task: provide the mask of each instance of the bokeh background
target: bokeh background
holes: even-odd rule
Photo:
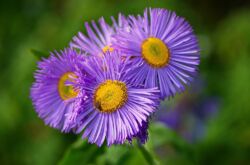
[[[0,164],[34,165],[75,164],[152,164],[151,158],[159,164],[198,164],[243,165],[250,164],[250,20],[250,0],[129,0],[0,0]],[[201,57],[200,74],[186,92],[162,103],[160,109],[152,118],[149,135],[149,141],[144,148],[128,145],[98,148],[93,145],[87,145],[84,141],[78,140],[78,135],[68,134],[63,134],[56,130],[44,125],[43,121],[37,117],[29,98],[29,91],[38,59],[32,54],[31,49],[47,52],[64,48],[79,30],[84,31],[83,21],[97,20],[102,15],[109,22],[112,15],[117,16],[119,12],[126,14],[141,14],[145,7],[161,7],[176,11],[178,15],[185,17],[191,24],[198,36],[201,47]]]

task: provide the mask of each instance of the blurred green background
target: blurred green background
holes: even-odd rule
[[[244,0],[129,0],[0,0],[0,164],[26,164],[97,164],[149,164],[153,162],[147,154],[151,154],[155,162],[159,164],[198,164],[243,165],[250,164],[250,53],[250,0]],[[145,149],[134,145],[115,146],[110,148],[103,147],[98,150],[96,146],[77,141],[78,137],[72,134],[63,134],[56,130],[44,125],[43,121],[37,117],[29,98],[29,89],[32,83],[37,60],[30,50],[34,49],[48,52],[64,48],[79,30],[84,31],[83,25],[84,21],[96,20],[103,15],[108,22],[111,15],[117,16],[119,12],[126,14],[141,14],[145,7],[161,7],[176,11],[178,15],[185,17],[191,24],[199,38],[202,51],[201,56],[200,74],[192,86],[184,93],[162,103],[159,111],[153,117],[150,129],[149,141]]]

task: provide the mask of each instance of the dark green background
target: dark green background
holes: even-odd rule
[[[111,15],[117,16],[119,12],[126,14],[141,14],[145,7],[161,7],[176,11],[177,14],[183,16],[190,22],[199,38],[202,51],[201,52],[200,78],[205,82],[200,96],[194,99],[194,106],[202,98],[217,97],[220,106],[215,116],[204,122],[206,127],[204,136],[191,143],[179,134],[163,125],[155,124],[151,126],[150,140],[146,147],[156,161],[161,164],[225,164],[240,165],[250,164],[250,27],[250,1],[243,0],[132,0],[9,0],[0,0],[0,7],[0,164],[56,164],[60,162],[64,164],[134,164],[150,162],[143,157],[143,152],[140,148],[126,145],[119,147],[97,149],[94,145],[86,145],[79,141],[71,146],[78,137],[72,134],[63,134],[44,125],[43,121],[36,116],[29,98],[29,89],[33,80],[33,73],[36,68],[37,58],[31,53],[30,49],[41,50],[47,52],[64,48],[79,30],[85,31],[83,25],[84,21],[96,20],[103,15],[108,22]],[[188,94],[192,98],[192,90],[186,92],[165,103],[171,102],[177,105],[179,100]],[[168,109],[163,103],[163,108],[167,113]],[[186,120],[187,116],[181,120]]]

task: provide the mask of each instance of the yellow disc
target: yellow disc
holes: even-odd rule
[[[165,43],[161,40],[157,38],[153,37],[150,37],[143,41],[141,48],[142,48],[142,56],[145,61],[150,65],[153,67],[158,68],[160,68],[166,66],[168,63],[170,56],[169,50]]]
[[[64,100],[67,100],[73,98],[77,96],[78,92],[73,89],[75,88],[71,85],[65,85],[66,81],[70,82],[74,82],[74,78],[76,78],[76,75],[75,74],[71,72],[68,72],[64,74],[60,77],[58,85],[58,89],[60,97]]]
[[[97,109],[102,112],[113,112],[120,108],[120,107],[124,105],[124,104],[127,100],[127,89],[126,84],[120,81],[112,80],[106,80],[106,81],[99,85],[95,91],[94,100],[94,104]]]

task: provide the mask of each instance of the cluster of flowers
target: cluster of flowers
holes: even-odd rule
[[[46,124],[63,132],[68,132],[83,133],[82,137],[87,138],[90,143],[94,143],[100,146],[105,143],[109,146],[113,144],[122,144],[126,141],[130,141],[134,138],[139,139],[141,143],[145,143],[147,139],[147,133],[149,118],[157,109],[161,100],[171,97],[183,91],[186,85],[190,83],[197,72],[197,68],[200,59],[198,42],[196,37],[193,33],[192,27],[185,20],[174,13],[165,9],[145,9],[144,14],[136,16],[130,16],[126,17],[119,13],[118,20],[111,17],[113,23],[111,26],[101,17],[98,22],[85,23],[87,35],[80,32],[74,37],[68,48],[59,52],[52,53],[48,59],[42,59],[38,64],[38,69],[35,74],[35,81],[31,89],[31,97],[34,106],[40,118],[44,119]]]

